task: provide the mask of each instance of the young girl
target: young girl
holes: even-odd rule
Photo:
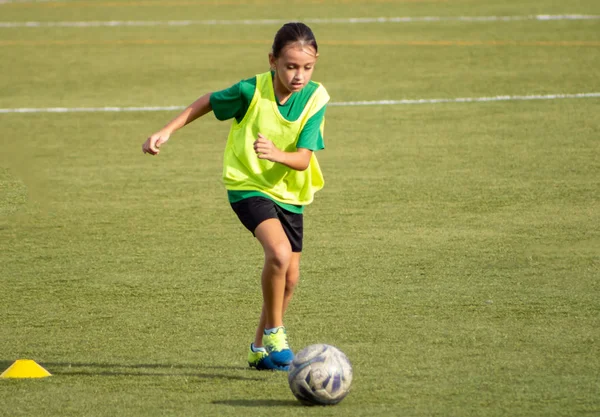
[[[259,369],[287,370],[294,356],[288,344],[283,317],[299,279],[299,265],[302,248],[304,207],[312,202],[314,193],[323,187],[324,181],[314,152],[323,149],[323,127],[325,110],[329,97],[324,87],[311,79],[318,55],[317,42],[310,28],[302,23],[286,23],[276,34],[269,57],[270,71],[239,82],[228,89],[203,95],[159,131],[148,138],[143,145],[143,152],[156,155],[173,132],[212,110],[218,120],[233,119],[224,153],[223,178],[231,206],[244,226],[258,239],[264,250],[264,263],[261,279],[263,303],[258,327],[248,355],[249,366]]]

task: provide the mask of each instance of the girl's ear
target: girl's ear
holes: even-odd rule
[[[269,53],[269,63],[271,71],[276,69],[276,60],[273,54],[274,53]]]

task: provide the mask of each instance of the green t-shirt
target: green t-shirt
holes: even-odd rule
[[[210,101],[215,117],[219,120],[228,120],[234,118],[240,123],[243,119],[253,98],[256,87],[256,76],[241,81],[226,89],[212,93]],[[324,144],[321,127],[324,119],[326,107],[325,106],[307,121],[300,134],[296,147],[316,151],[324,149]],[[300,91],[292,94],[283,106],[277,101],[278,108],[282,117],[289,121],[294,121],[299,118],[311,96],[318,87],[317,83],[311,81]],[[258,196],[271,198],[267,195],[255,190],[241,191],[228,190],[229,201],[233,203],[249,197]],[[277,204],[288,211],[296,213],[302,213],[305,206],[292,205],[273,200]]]

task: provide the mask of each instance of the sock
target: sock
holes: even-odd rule
[[[255,347],[253,342],[252,344],[251,342],[251,350],[254,352],[266,352],[266,349],[263,347]]]
[[[280,329],[284,327],[283,326],[279,326],[279,327],[272,328],[270,329],[266,329],[264,330],[264,334],[267,335],[275,333]]]

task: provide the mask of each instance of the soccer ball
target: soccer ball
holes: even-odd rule
[[[333,405],[339,403],[348,393],[351,385],[353,373],[351,364],[345,354],[335,347],[327,344],[315,344],[307,347],[297,353],[289,369],[288,380],[291,391],[298,400],[306,405]]]

